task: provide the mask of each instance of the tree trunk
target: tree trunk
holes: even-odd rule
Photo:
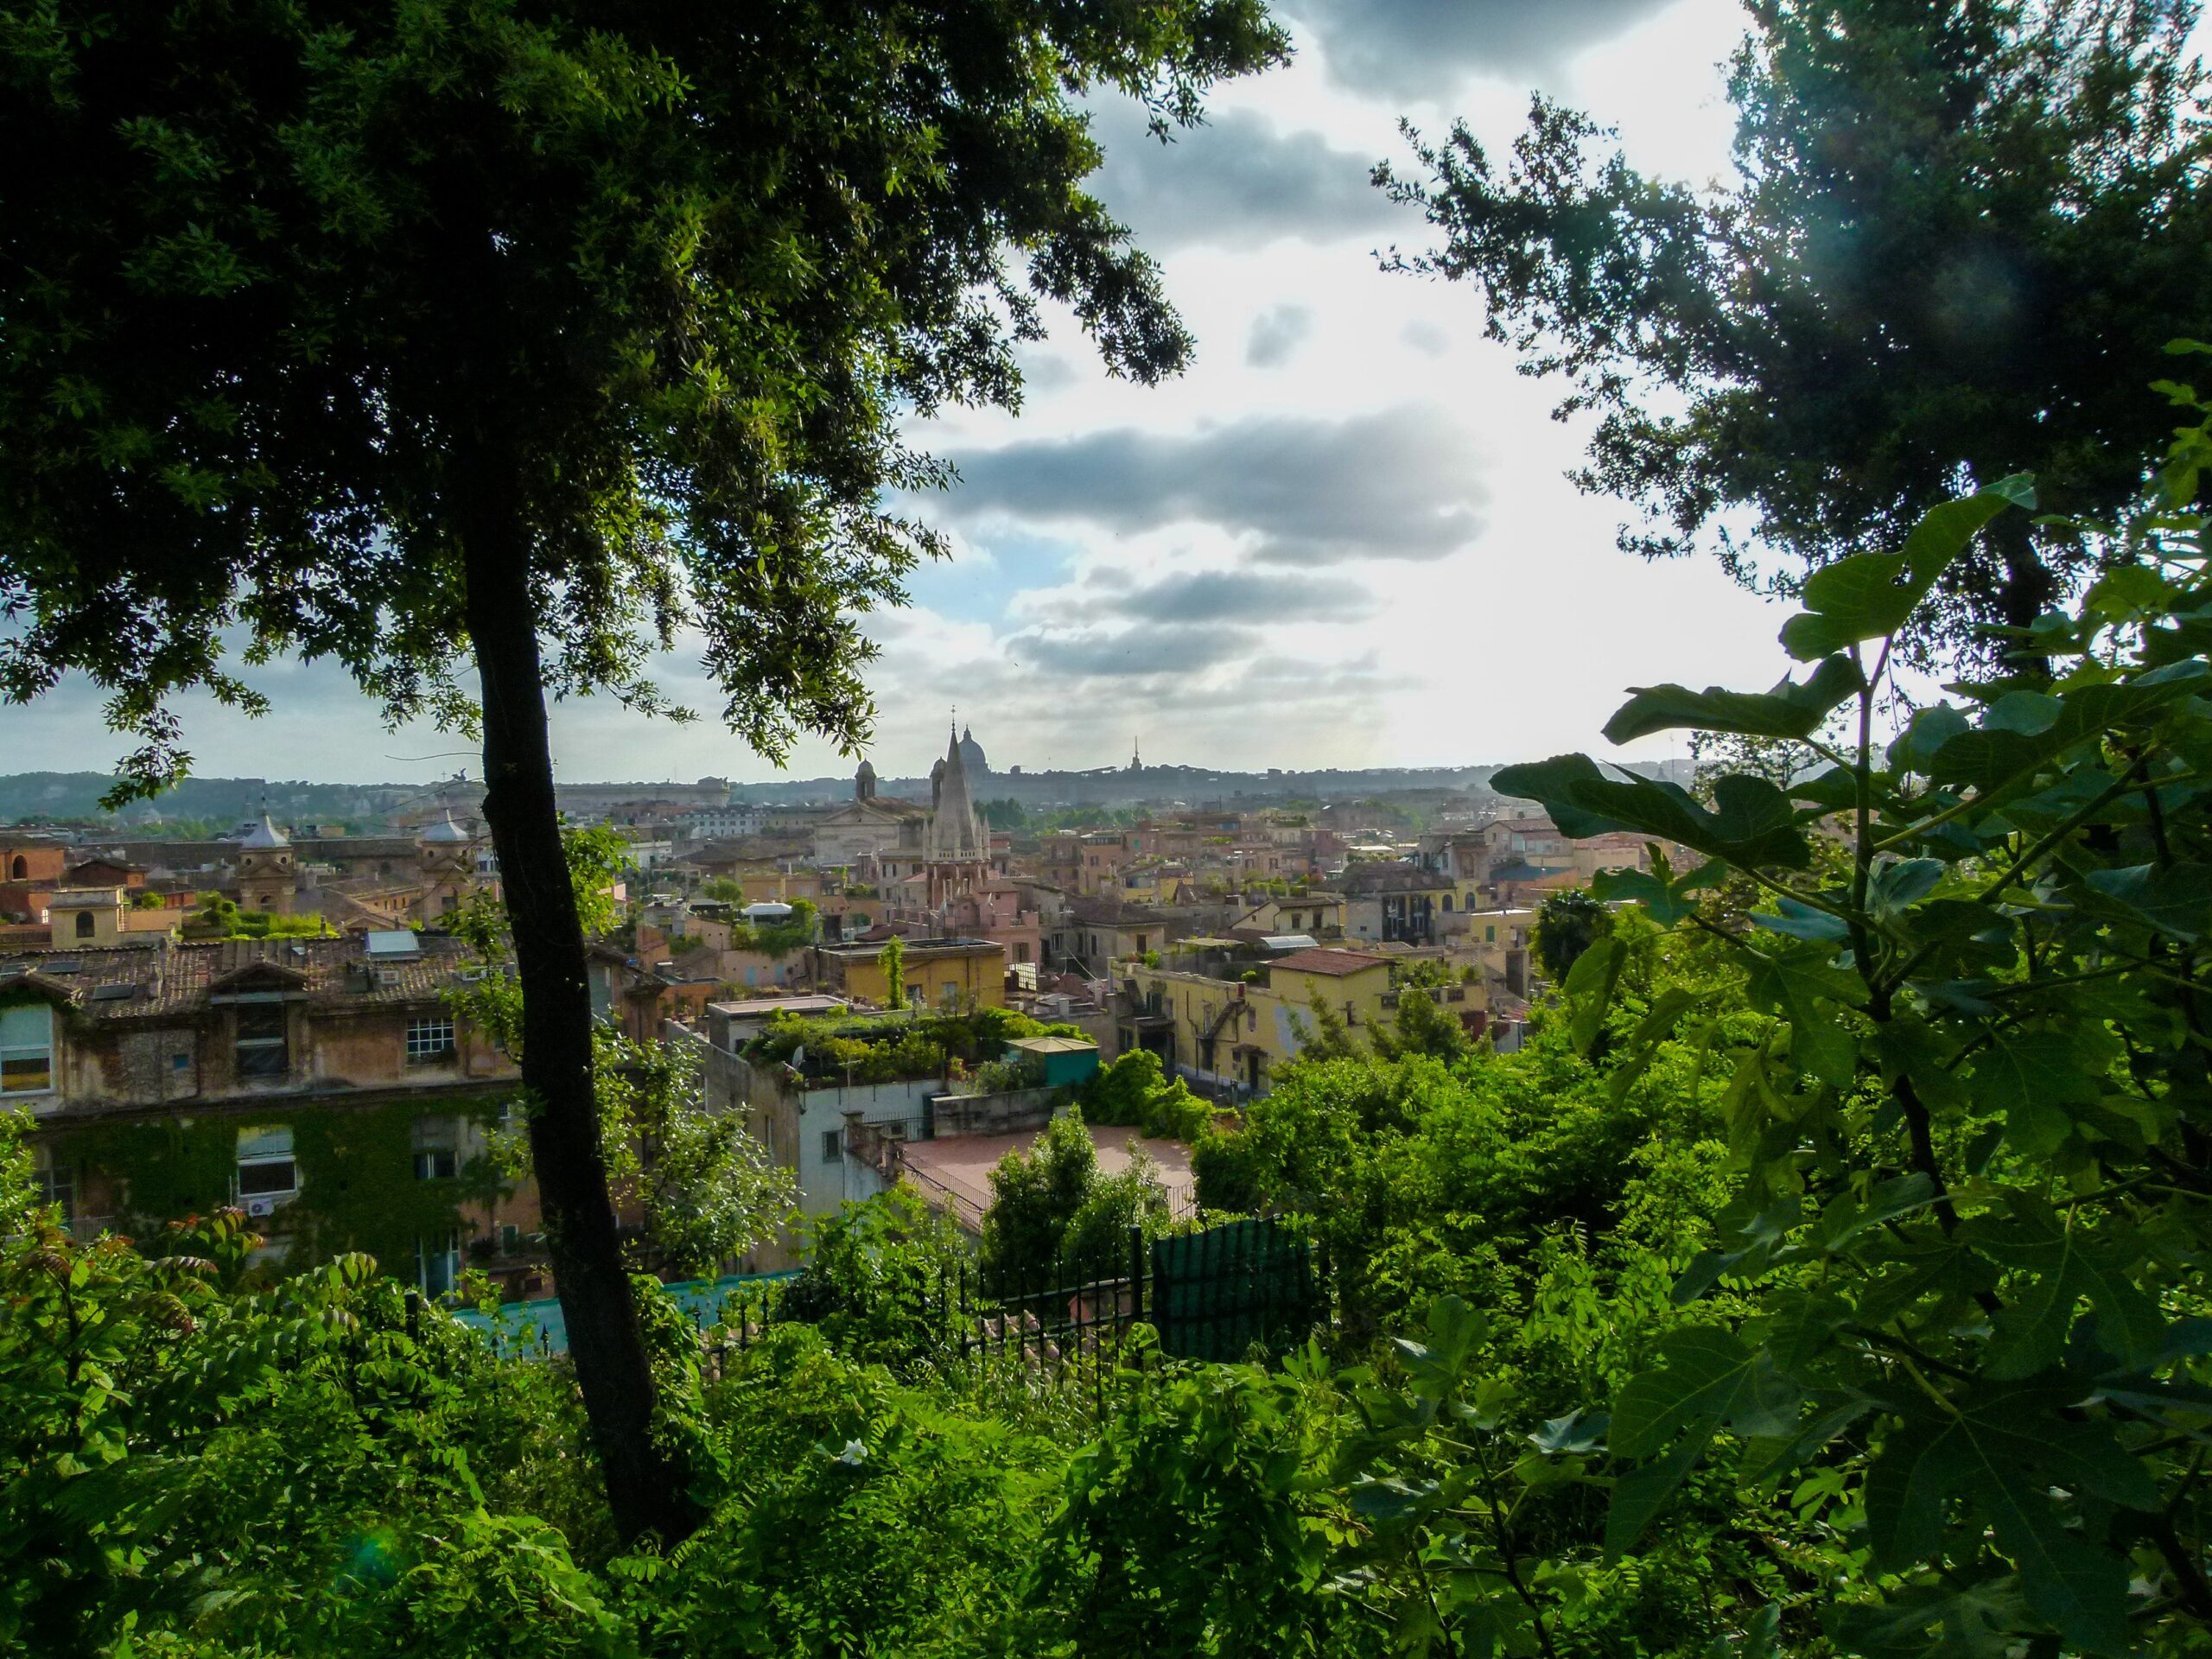
[[[1999,620],[2007,627],[2026,630],[2054,604],[2059,591],[2056,574],[2044,562],[2034,543],[2032,517],[2024,510],[2002,512],[1991,524],[1987,532],[2002,561],[2005,576],[1998,594]]]
[[[470,493],[484,490],[463,524],[467,622],[480,677],[486,815],[493,835],[524,1001],[523,1082],[530,1097],[531,1152],[568,1340],[616,1525],[626,1541],[651,1531],[674,1543],[697,1523],[682,1472],[656,1443],[652,1431],[655,1390],[626,1266],[601,1143],[592,1068],[592,1016],[583,937],[559,830],[525,535],[512,501],[486,473],[475,474]]]

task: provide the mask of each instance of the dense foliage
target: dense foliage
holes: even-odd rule
[[[39,1653],[973,1653],[1445,1656],[2013,1655],[2198,1651],[2208,1622],[2202,1449],[2212,1427],[2212,1314],[2202,1281],[2212,1183],[2212,1046],[2201,1011],[2212,926],[2212,591],[2195,502],[2212,431],[2189,427],[2166,462],[2157,509],[2107,538],[2114,557],[2075,611],[2038,625],[2039,674],[1957,685],[1884,743],[1874,731],[1895,632],[1980,528],[2025,498],[2023,480],[1939,509],[1896,551],[1853,555],[1814,579],[1783,639],[1811,671],[1767,693],[1643,690],[1612,723],[1616,740],[1675,724],[1810,743],[1830,764],[1813,777],[1722,772],[1705,798],[1569,756],[1503,775],[1574,835],[1630,829],[1704,854],[1704,867],[1608,877],[1615,912],[1512,1055],[1465,1042],[1415,988],[1366,1048],[1326,1027],[1234,1129],[1201,1139],[1201,1198],[1212,1207],[1288,1213],[1319,1251],[1327,1303],[1307,1344],[1262,1364],[1174,1363],[1140,1325],[1071,1393],[1018,1357],[989,1370],[964,1359],[948,1286],[965,1248],[909,1198],[880,1200],[820,1224],[776,1319],[709,1354],[648,1281],[639,1286],[657,1378],[656,1432],[703,1520],[686,1543],[621,1550],[563,1365],[501,1361],[353,1258],[255,1291],[236,1217],[200,1224],[149,1255],[115,1238],[84,1246],[35,1215],[20,1158],[0,1172],[9,1216],[0,1338],[0,1503],[6,1504],[10,1640]],[[1049,1258],[1109,1278],[1161,1218],[1141,1178],[1104,1179],[1077,1115],[1001,1171],[982,1262],[1022,1276]]]
[[[1690,1319],[1614,1397],[1606,1446],[1619,1464],[1607,1536],[1625,1548],[1716,1446],[1738,1465],[1764,1516],[1788,1483],[1836,1511],[1838,1535],[1802,1564],[1833,1597],[1828,1634],[1865,1651],[2023,1642],[2100,1653],[2195,1646],[2212,1611],[2202,1562],[2212,1516],[2198,1478],[2207,1421],[2204,1255],[2212,1176],[2205,937],[2212,925],[2212,714],[2204,651],[2212,591],[2197,502],[2212,431],[2184,428],[2156,477],[2157,503],[2107,542],[2114,557],[2071,612],[2040,618],[2031,641],[2050,671],[1955,684],[1885,746],[1874,726],[1897,636],[1981,525],[2031,499],[2020,479],[1931,512],[1897,550],[1853,554],[1814,576],[1782,642],[1811,672],[1761,696],[1665,686],[1639,691],[1606,728],[1615,741],[1681,725],[1809,741],[1834,765],[1783,786],[1750,774],[1719,778],[1710,809],[1676,789],[1608,777],[1581,756],[1507,769],[1497,786],[1543,800],[1568,835],[1629,828],[1678,840],[1711,858],[1706,870],[1615,880],[1662,926],[1700,925],[1763,1020],[1725,1033],[1697,986],[1669,985],[1637,1023],[1628,1076],[1667,1033],[1693,1029],[1727,1083],[1720,1106],[1739,1180],[1713,1244],[1674,1287]],[[1617,939],[1588,950],[1567,981],[1579,1029],[1593,1038],[1629,954]],[[1739,927],[1699,915],[1694,891],[1723,869],[1754,879],[1771,902]],[[1838,836],[1851,855],[1841,871],[1823,870],[1808,836]],[[2168,386],[2177,404],[2205,410],[2187,386]]]

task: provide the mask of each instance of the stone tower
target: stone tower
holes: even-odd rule
[[[239,902],[242,908],[285,915],[294,913],[296,882],[294,850],[286,834],[276,828],[265,807],[258,822],[239,842]]]

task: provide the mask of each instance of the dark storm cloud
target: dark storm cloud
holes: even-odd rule
[[[980,518],[995,513],[1038,521],[1079,521],[1130,534],[1179,523],[1204,524],[1258,539],[1255,556],[1269,563],[1312,565],[1380,556],[1423,560],[1442,557],[1476,539],[1488,494],[1464,438],[1432,409],[1402,406],[1341,419],[1300,416],[1247,417],[1186,435],[1116,428],[1065,438],[1023,442],[957,458],[962,478],[945,504],[955,516]]]
[[[1173,574],[1145,586],[1097,582],[1061,608],[1059,614],[1068,620],[1120,620],[1167,625],[1275,623],[1332,619],[1349,620],[1370,613],[1375,606],[1364,585],[1343,577],[1218,569]],[[1120,575],[1109,566],[1099,576]]]
[[[1244,361],[1252,367],[1275,368],[1286,363],[1313,332],[1314,317],[1310,307],[1286,303],[1271,308],[1254,319],[1248,338]]]
[[[1296,0],[1286,8],[1319,38],[1330,78],[1356,92],[1395,99],[1448,97],[1471,74],[1530,78],[1548,73],[1582,50],[1657,13],[1668,0]]]
[[[1103,107],[1093,119],[1107,159],[1090,187],[1116,216],[1132,226],[1141,245],[1157,252],[1198,244],[1249,249],[1288,236],[1317,242],[1369,232],[1386,225],[1409,221],[1410,210],[1392,203],[1370,182],[1374,157],[1335,147],[1317,131],[1281,132],[1262,116],[1235,111],[1192,129],[1173,129],[1172,141],[1164,143],[1149,134],[1134,105]]]

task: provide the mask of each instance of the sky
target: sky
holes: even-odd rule
[[[1536,86],[1616,126],[1630,160],[1647,171],[1700,181],[1726,174],[1732,124],[1720,67],[1745,27],[1739,0],[1278,0],[1298,49],[1290,67],[1217,90],[1205,125],[1160,145],[1127,103],[1101,103],[1094,117],[1109,158],[1094,189],[1163,264],[1167,291],[1198,340],[1190,372],[1154,389],[1110,380],[1069,317],[1023,356],[1027,390],[1021,413],[959,411],[915,428],[918,444],[956,462],[961,483],[913,506],[949,532],[957,556],[916,573],[912,607],[869,619],[883,652],[868,676],[880,712],[870,758],[889,777],[925,772],[956,708],[999,767],[1090,767],[1128,760],[1238,768],[1454,765],[1532,758],[1572,749],[1633,759],[1681,753],[1679,736],[1611,750],[1597,734],[1628,686],[1668,680],[1762,688],[1783,672],[1779,609],[1735,588],[1707,560],[1647,564],[1615,548],[1624,504],[1581,496],[1564,476],[1580,459],[1584,430],[1551,418],[1562,386],[1521,376],[1467,288],[1382,270],[1380,254],[1429,246],[1426,224],[1369,184],[1373,163],[1409,160],[1399,118],[1438,137],[1459,117],[1488,143],[1510,142]],[[464,742],[429,728],[388,732],[336,668],[280,663],[244,672],[275,704],[257,721],[193,699],[180,705],[198,773],[338,781],[410,780],[476,768]],[[677,652],[658,677],[708,718],[677,727],[590,698],[555,709],[556,766],[569,781],[776,775],[711,718],[717,703],[693,658]],[[105,769],[130,746],[105,730],[92,690],[69,683],[30,708],[0,709],[0,771]],[[854,762],[811,741],[792,756],[790,776],[849,772]]]

